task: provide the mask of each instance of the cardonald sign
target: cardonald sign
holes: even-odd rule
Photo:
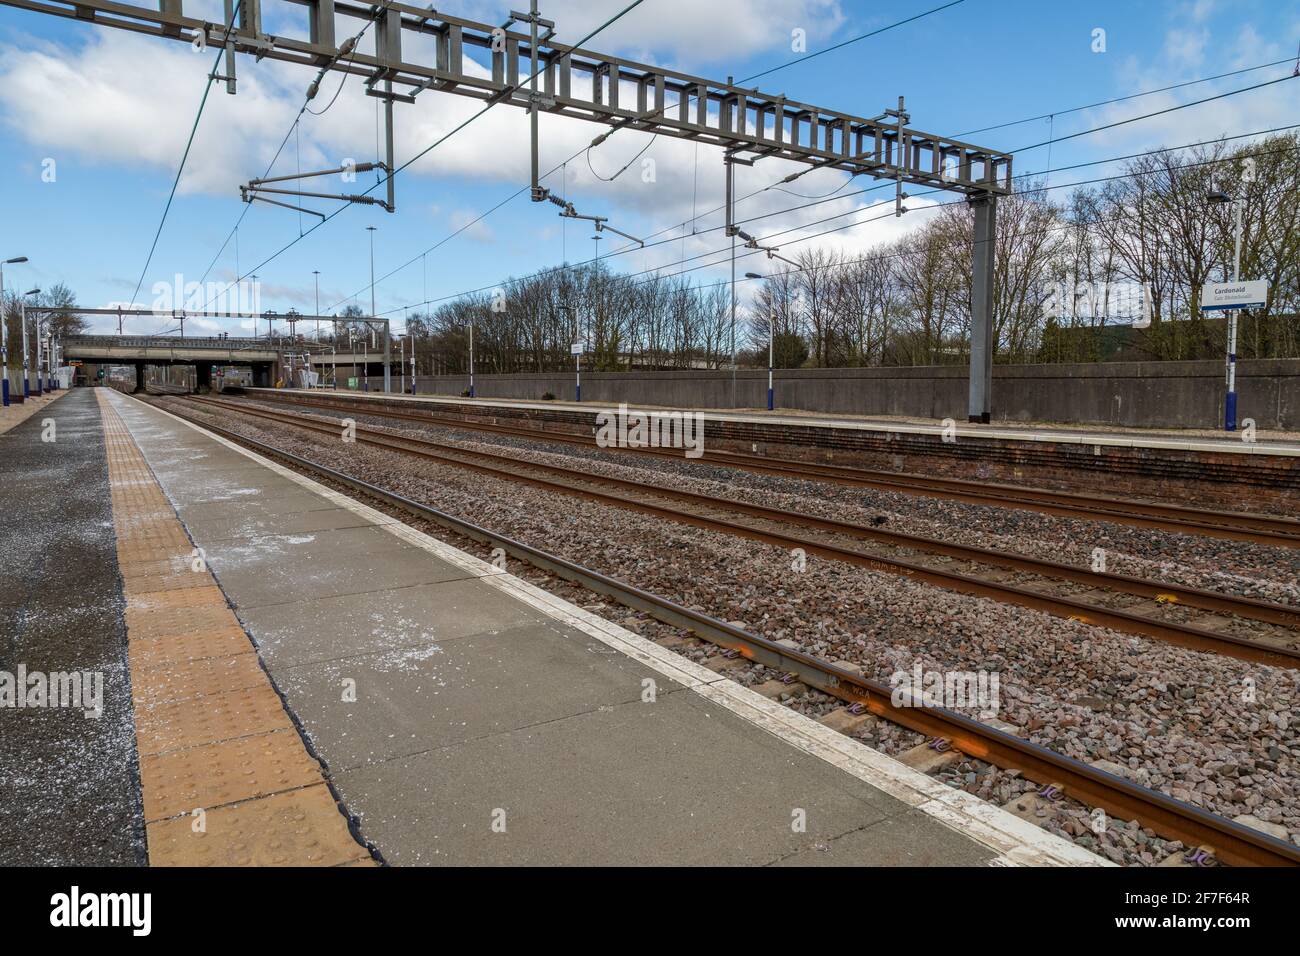
[[[1256,280],[1232,283],[1204,284],[1200,306],[1203,311],[1232,310],[1265,306],[1267,301],[1268,283],[1263,280]]]

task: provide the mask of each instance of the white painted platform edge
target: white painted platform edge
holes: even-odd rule
[[[406,525],[393,522],[389,516],[207,430],[155,406],[145,406],[188,427],[378,525],[550,617],[576,629],[652,669],[751,724],[916,809],[999,854],[992,865],[1063,866],[1114,866],[1111,862],[977,797],[947,786],[885,754],[875,750],[654,643],[473,556]]]

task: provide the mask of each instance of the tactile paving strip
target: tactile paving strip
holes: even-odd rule
[[[194,560],[192,543],[106,392],[97,390],[105,437],[119,563],[127,606],[128,653],[149,857],[152,865],[364,865],[371,861],[368,851],[354,839],[316,761],[306,749],[258,659],[255,650],[208,569]]]

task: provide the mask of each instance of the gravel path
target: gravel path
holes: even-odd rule
[[[383,486],[777,640],[787,639],[819,657],[850,662],[878,681],[912,669],[996,673],[1001,684],[997,717],[1015,726],[1026,738],[1083,761],[1110,760],[1140,783],[1229,818],[1245,813],[1285,827],[1300,845],[1300,803],[1297,799],[1294,723],[1300,679],[1296,672],[1203,654],[826,560],[809,558],[804,572],[794,571],[790,554],[780,549],[361,445],[348,445],[276,424],[236,419],[187,406],[183,411]],[[1045,811],[1045,824],[1121,862],[1150,864],[1175,848],[1139,827],[1112,821],[1098,837],[1081,809],[1061,807]],[[949,783],[1002,803],[1031,788],[1014,774],[965,759],[942,775]],[[878,515],[866,502],[884,495],[814,486],[798,503]],[[1015,530],[1017,546],[1026,540],[1024,525],[1064,535],[1065,520],[982,508]],[[879,723],[863,740],[890,753],[909,748],[920,739],[905,729]],[[1190,538],[1116,527],[1105,531],[1148,553]],[[965,526],[968,507],[891,495],[914,507],[933,510],[931,522]],[[1197,539],[1196,568],[1219,548],[1246,549],[1238,544]],[[743,474],[736,483],[769,504],[774,490]],[[795,705],[816,715],[838,705],[812,693]],[[742,678],[750,683],[773,676],[756,667]],[[978,717],[978,707],[958,708]]]

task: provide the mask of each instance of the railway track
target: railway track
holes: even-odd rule
[[[648,615],[671,627],[689,630],[699,638],[754,663],[766,666],[874,715],[949,744],[970,757],[1022,773],[1025,777],[1120,819],[1136,820],[1163,836],[1194,848],[1208,847],[1216,860],[1231,865],[1268,866],[1300,866],[1300,848],[1090,765],[942,707],[894,705],[890,687],[842,667],[743,630],[657,595],[351,476],[221,426],[195,421],[199,426],[311,476],[361,494],[386,507],[435,524],[566,580]]]
[[[581,470],[468,449],[422,437],[380,432],[358,425],[355,430],[357,442],[438,462],[699,527],[907,577],[941,587],[1185,647],[1283,667],[1300,668],[1300,608],[1106,572],[1094,572],[1058,562],[974,547],[649,483],[588,473]],[[335,438],[340,435],[339,423],[227,401],[189,397],[189,401]],[[1224,632],[1195,623],[1169,619],[1171,605],[1184,617],[1206,611],[1266,624],[1269,633],[1263,640]],[[1096,597],[1113,599],[1116,594],[1133,596],[1147,603],[1147,610],[1159,616],[1102,605]],[[1011,584],[988,572],[992,568],[1030,577]],[[853,546],[865,541],[885,547],[866,553]],[[735,521],[736,513],[759,520],[758,524]],[[794,533],[794,528],[819,532],[820,538]]]
[[[918,475],[907,475],[739,453],[706,450],[702,457],[688,460],[678,451],[648,448],[610,448],[601,450],[739,468],[753,472],[803,480],[816,479],[848,485],[965,502],[1034,511],[1057,516],[1107,521],[1141,527],[1300,549],[1300,520],[1240,512],[1225,512],[1146,501],[1139,502],[1110,497]],[[368,400],[306,398],[297,394],[269,396],[259,392],[257,398],[316,408],[348,411],[369,416],[448,426],[508,436],[598,448],[594,437],[427,413],[401,412]]]
[[[145,390],[146,394],[183,396],[192,394],[192,390],[188,386],[169,385],[154,383],[145,385]]]

